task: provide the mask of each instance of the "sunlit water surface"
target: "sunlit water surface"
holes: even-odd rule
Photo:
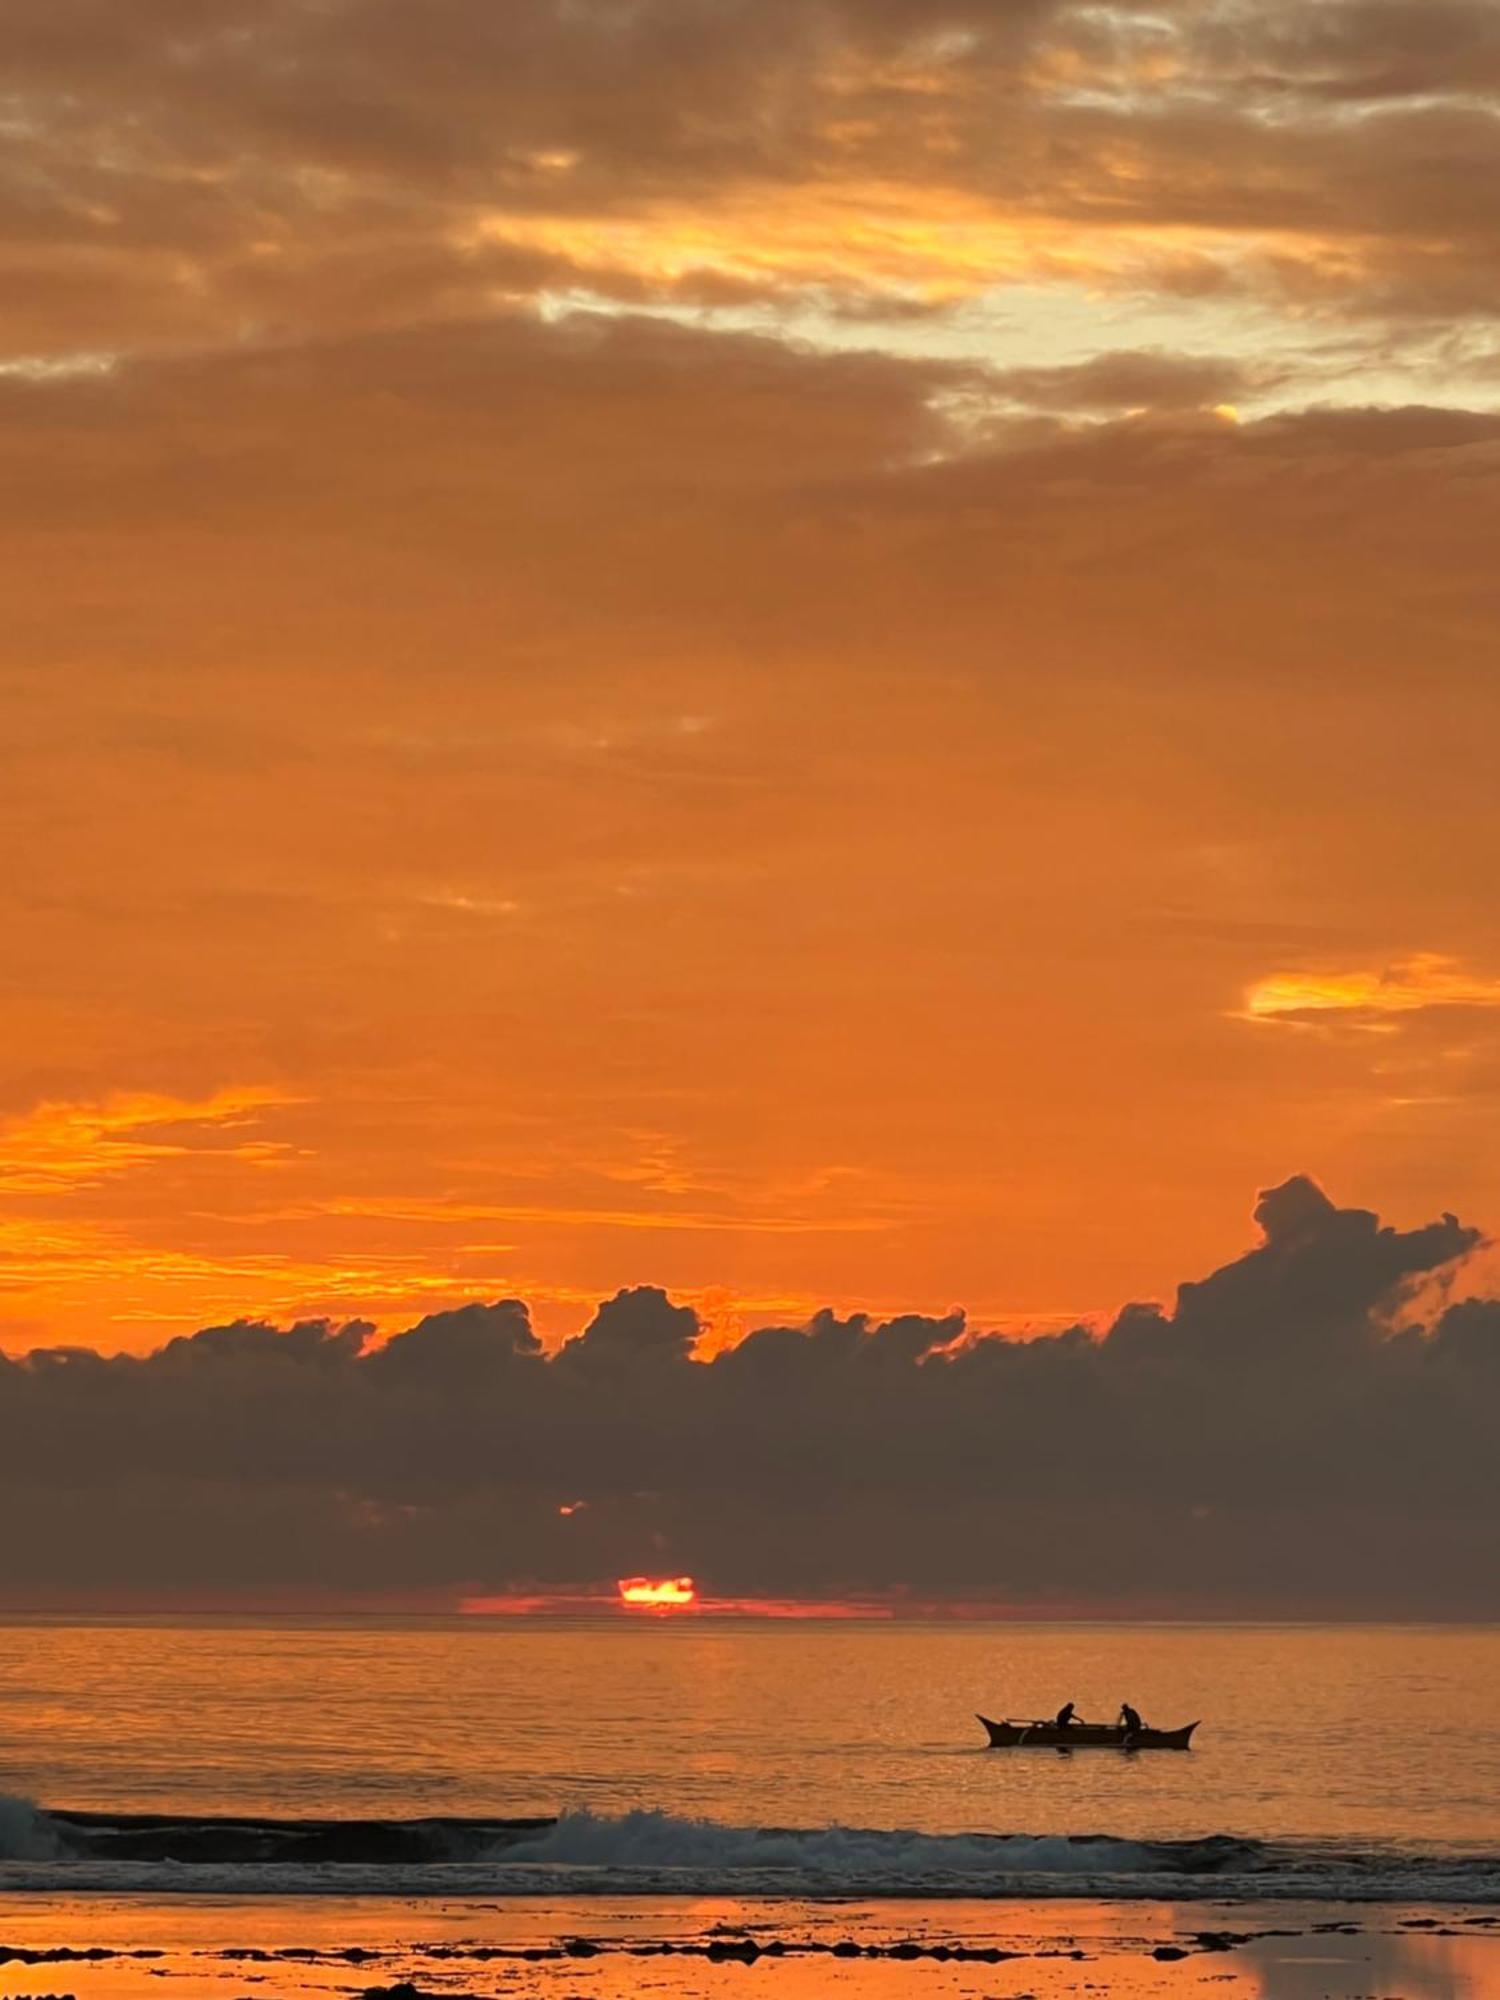
[[[1500,1850],[1500,1633],[1497,1629],[752,1623],[673,1615],[583,1624],[512,1621],[10,1623],[0,1628],[0,1790],[68,1808],[383,1817],[546,1813],[575,1807],[610,1815],[641,1806],[742,1825],[1103,1834],[1154,1839],[1225,1833],[1459,1852]],[[1203,1722],[1190,1754],[988,1752],[973,1714],[1043,1714],[1070,1697],[1085,1716],[1111,1716],[1126,1697],[1157,1723]]]

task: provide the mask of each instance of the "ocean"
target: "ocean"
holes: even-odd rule
[[[302,1968],[397,1961],[427,1988],[456,1977],[440,1941],[461,1936],[484,1964],[605,1976],[617,1956],[650,1949],[704,1976],[764,1955],[843,1977],[850,1961],[958,1968],[1007,1962],[1020,1935],[1037,1993],[1064,1975],[1063,1939],[1129,1937],[1137,1970],[1160,1976],[1180,1934],[1190,1955],[1316,1937],[1325,1969],[1357,1940],[1400,1939],[1410,1992],[1500,1993],[1500,1630],[1463,1628],[748,1621],[670,1614],[581,1622],[506,1619],[13,1621],[0,1627],[0,1882],[18,1992],[48,1991],[57,1951],[96,1950],[88,1992],[122,1994],[155,1964],[112,1956],[156,1934],[173,1965],[207,1950],[285,1952]],[[989,1751],[975,1714],[1044,1715],[1068,1698],[1084,1717],[1110,1718],[1127,1698],[1155,1724],[1201,1723],[1191,1752]],[[1418,1984],[1410,1965],[1441,1947],[1446,1984]]]

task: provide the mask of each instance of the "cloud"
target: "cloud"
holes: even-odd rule
[[[1500,24],[1485,0],[1336,0],[1315,11],[1275,6],[1237,15],[1224,10],[1205,32],[1206,47],[1217,51],[1233,72],[1257,79],[1265,86],[1358,102],[1427,98],[1446,92],[1477,93],[1500,86]]]
[[[1057,367],[996,370],[991,379],[992,389],[1036,409],[1063,412],[1117,412],[1135,409],[1200,410],[1229,404],[1266,378],[1258,371],[1241,362],[1220,357],[1129,350],[1103,353],[1081,363]]]
[[[1438,1009],[1492,1009],[1500,1006],[1500,979],[1467,970],[1461,962],[1442,954],[1418,953],[1380,970],[1292,971],[1271,974],[1253,984],[1246,997],[1245,1017],[1249,1020],[1298,1024],[1326,1021],[1379,1026],[1388,1017],[1422,1013]]]
[[[763,674],[794,650],[839,662],[925,648],[937,617],[955,667],[997,673],[1014,648],[996,645],[996,625],[1085,659],[1105,645],[1140,671],[1233,679],[1259,658],[1283,673],[1305,653],[1327,673],[1380,674],[1442,610],[1445,668],[1489,641],[1485,510],[1500,473],[1500,417],[1479,410],[1322,410],[1234,427],[1191,411],[1244,385],[1243,371],[1196,357],[1137,354],[1020,373],[877,355],[817,355],[770,340],[583,314],[550,326],[513,314],[495,321],[147,366],[45,385],[0,384],[12,469],[13,623],[54,656],[50,602],[61,586],[83,607],[66,662],[107,652],[122,690],[136,676],[187,682],[187,665],[267,672],[274,661],[309,695],[350,668],[377,679],[421,648],[426,674],[501,683],[475,653],[525,669],[579,651],[652,662],[753,659]],[[1061,417],[1003,414],[1018,396],[1045,410],[1156,408],[1157,418],[1071,428]],[[415,739],[434,735],[431,709],[407,722]],[[691,744],[692,769],[703,770],[712,745]],[[1286,602],[1312,607],[1289,627]]]
[[[7,13],[17,155],[5,212],[8,315],[18,353],[271,338],[468,317],[540,291],[584,283],[624,298],[734,288],[774,298],[807,286],[945,299],[981,293],[1004,277],[1088,278],[1124,289],[1233,289],[1374,314],[1494,307],[1497,38],[1485,0],[1368,0],[1093,7],[1062,0],[940,0],[918,8],[868,0],[764,0],[757,6],[433,0],[416,12],[394,0],[219,7],[210,22],[161,0],[83,0],[60,11],[26,0]]]
[[[1481,1298],[1440,1305],[1428,1324],[1413,1324],[1413,1296],[1451,1282],[1481,1238],[1451,1216],[1404,1232],[1296,1177],[1260,1197],[1257,1245],[1162,1306],[1130,1305],[1099,1335],[1080,1328],[1022,1342],[966,1327],[962,1315],[871,1320],[823,1312],[803,1326],[762,1327],[706,1361],[695,1354],[696,1316],[649,1286],[619,1292],[580,1336],[549,1358],[515,1299],[439,1312],[381,1343],[366,1323],[212,1327],[138,1359],[50,1349],[0,1364],[0,1488],[29,1532],[7,1539],[0,1589],[12,1603],[108,1588],[141,1601],[359,1595],[440,1601],[583,1589],[637,1572],[692,1574],[712,1596],[903,1593],[1077,1608],[1493,1616],[1500,1535],[1500,1306]]]
[[[238,1136],[264,1111],[298,1102],[283,1090],[253,1086],[226,1088],[201,1101],[184,1101],[158,1094],[117,1094],[99,1103],[46,1102],[21,1115],[0,1121],[0,1192],[9,1195],[51,1192],[89,1186],[132,1168],[203,1152],[259,1164],[275,1161],[283,1149],[272,1141]]]

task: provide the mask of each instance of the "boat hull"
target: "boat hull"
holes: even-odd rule
[[[1149,1749],[1189,1750],[1197,1722],[1172,1730],[1145,1728],[1132,1732],[1119,1725],[1074,1723],[1062,1729],[1052,1722],[997,1721],[981,1715],[977,1718],[986,1730],[991,1748],[1052,1748],[1062,1750],[1101,1748],[1131,1751]]]

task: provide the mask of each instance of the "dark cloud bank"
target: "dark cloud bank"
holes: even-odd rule
[[[466,1593],[585,1586],[640,1569],[690,1570],[717,1594],[909,1593],[1070,1609],[1490,1616],[1500,1610],[1500,1301],[1443,1302],[1442,1287],[1480,1238],[1452,1217],[1403,1233],[1295,1178],[1260,1199],[1260,1246],[1178,1295],[1174,1311],[1130,1305],[1101,1338],[1080,1328],[1028,1342],[970,1335],[960,1316],[869,1322],[821,1313],[807,1328],[767,1327],[709,1363],[691,1358],[697,1319],[652,1288],[620,1292],[555,1359],[546,1358],[518,1301],[438,1313],[380,1345],[367,1326],[233,1324],[177,1339],[146,1359],[47,1349],[0,1365],[0,1466],[8,1517],[0,1590],[13,1605],[126,1594],[136,1601],[265,1602],[310,1595],[441,1600]],[[1414,1323],[1418,1290],[1440,1308]]]
[[[642,276],[526,237],[537,216],[606,222],[783,191],[905,187],[916,211],[955,193],[998,212],[1067,225],[1272,232],[1280,248],[1250,275],[1208,250],[1159,260],[1163,281],[1196,292],[1247,283],[1382,316],[1494,310],[1500,209],[1495,199],[1500,28],[1489,0],[1128,0],[1107,8],[1056,0],[490,0],[271,0],[10,0],[4,15],[15,168],[0,198],[8,315],[26,348],[242,339],[246,333],[417,322],[580,281],[630,296]],[[773,292],[798,279],[773,271],[758,283]],[[843,284],[837,258],[821,276]]]

